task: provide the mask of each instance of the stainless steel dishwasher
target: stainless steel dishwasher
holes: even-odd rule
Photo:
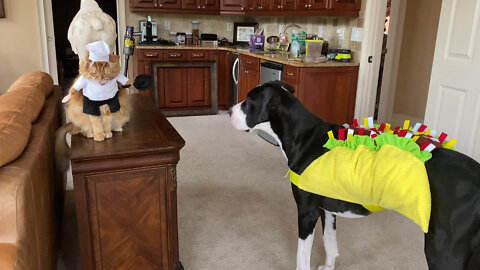
[[[279,63],[271,62],[263,62],[262,64],[261,62],[260,73],[260,84],[263,84],[272,81],[280,80],[282,79],[282,75],[283,65]],[[268,142],[274,145],[279,145],[275,139],[271,136],[265,132],[259,129],[258,134],[259,136]]]

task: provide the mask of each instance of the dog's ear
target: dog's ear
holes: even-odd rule
[[[280,102],[280,98],[278,95],[274,94],[273,95],[273,91],[269,91],[268,93],[269,97],[266,98],[264,97],[261,111],[259,115],[258,123],[260,123],[264,122],[268,120],[270,116],[270,114],[276,110]]]

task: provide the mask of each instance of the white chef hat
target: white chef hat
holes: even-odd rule
[[[110,51],[109,47],[107,43],[103,41],[95,41],[97,42],[93,42],[86,45],[86,48],[89,52],[89,59],[93,62],[97,62],[102,61],[109,62],[109,57]]]

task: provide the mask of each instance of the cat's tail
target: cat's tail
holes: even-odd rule
[[[57,171],[62,173],[67,171],[69,167],[69,163],[71,155],[71,149],[68,143],[67,144],[66,134],[72,132],[74,125],[70,122],[64,125],[58,129],[55,133],[55,162]]]

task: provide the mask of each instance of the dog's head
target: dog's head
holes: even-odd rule
[[[232,124],[236,129],[241,130],[249,131],[259,124],[269,121],[272,116],[277,112],[280,104],[289,106],[287,105],[294,100],[293,94],[295,90],[290,86],[280,81],[274,81],[256,87],[249,92],[246,100],[237,104],[230,109],[231,121]]]

